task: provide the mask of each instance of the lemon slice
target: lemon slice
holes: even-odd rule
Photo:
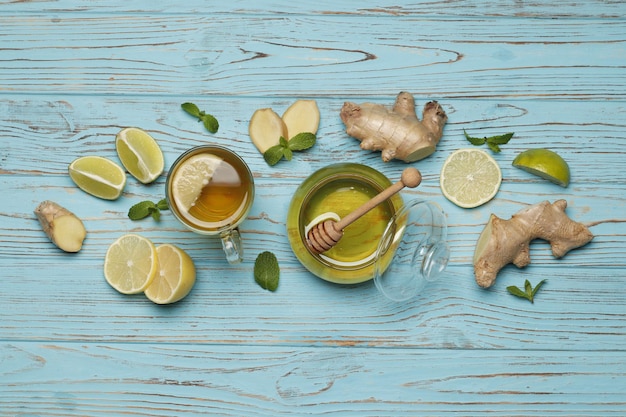
[[[122,130],[117,134],[115,143],[117,152],[120,160],[129,173],[141,182],[145,184],[150,183],[160,176],[164,169],[164,159],[162,151],[156,141],[146,132],[138,128],[130,127]]]
[[[69,165],[68,169],[70,177],[77,186],[84,191],[92,195],[103,199],[114,200],[118,198],[122,193],[126,183],[126,174],[122,167],[109,159],[98,156],[85,156],[75,160]]]
[[[159,267],[155,278],[149,286],[145,289],[144,293],[148,299],[157,304],[169,304],[174,303],[184,298],[191,290],[194,285],[196,277],[196,273],[194,264],[192,260],[186,252],[176,246],[167,244],[156,247],[158,257]]]
[[[559,154],[547,149],[539,148],[525,151],[519,154],[514,160],[512,165],[525,171],[543,178],[563,187],[568,187],[570,180],[570,171],[567,163]]]
[[[150,285],[156,275],[158,267],[157,250],[153,243],[147,238],[134,234],[127,234],[122,236],[110,245],[105,255],[104,268],[104,273],[106,281],[115,289],[121,293],[126,294],[134,294],[142,292]]]
[[[215,171],[222,162],[222,158],[212,154],[202,153],[193,156],[181,163],[174,174],[171,188],[172,196],[177,207],[182,210],[189,211],[200,195],[203,189],[210,181]]]
[[[465,208],[471,208],[479,206],[491,200],[497,194],[502,178],[500,169],[496,161],[486,152],[482,150],[469,148],[455,151],[445,161],[440,174],[440,186],[445,197],[458,206]]]

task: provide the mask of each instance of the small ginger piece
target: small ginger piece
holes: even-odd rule
[[[521,269],[530,263],[529,245],[532,240],[539,238],[549,242],[554,256],[559,259],[571,250],[585,245],[593,239],[593,235],[586,226],[570,219],[565,212],[567,205],[566,200],[558,200],[553,203],[546,201],[530,206],[513,215],[510,220],[503,220],[492,214],[487,224],[478,239],[473,259],[475,278],[478,285],[484,288],[490,287],[495,281],[498,273],[505,265],[512,263]]]
[[[316,101],[312,100],[297,100],[284,112],[282,119],[286,125],[288,137],[285,138],[289,140],[300,133],[309,133],[316,134],[320,123],[320,113]]]
[[[40,223],[44,232],[55,245],[66,252],[78,252],[82,248],[82,244],[86,236],[86,230],[81,220],[75,215],[67,209],[52,201],[47,200],[40,203],[34,211],[34,212]]]
[[[416,114],[414,96],[407,92],[400,92],[397,97],[394,105],[391,110],[381,104],[365,103],[358,105],[347,101],[341,109],[340,116],[346,127],[347,134],[361,141],[361,148],[367,150],[382,151],[382,159],[387,162],[393,159],[398,159],[408,163],[420,160],[432,154],[441,138],[443,133],[443,128],[447,120],[447,115],[441,106],[435,101],[428,102],[424,107],[421,122]]]
[[[278,144],[281,136],[287,138],[288,134],[286,125],[280,116],[275,111],[270,108],[263,108],[255,111],[252,116],[249,123],[249,135],[252,141],[262,155],[270,148]]]

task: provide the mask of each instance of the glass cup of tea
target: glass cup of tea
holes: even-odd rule
[[[192,148],[180,155],[172,165],[169,171],[166,182],[166,199],[173,214],[180,222],[195,233],[212,236],[219,236],[227,261],[233,265],[243,260],[243,248],[238,226],[245,219],[251,208],[255,192],[253,175],[244,160],[237,154],[224,147],[216,145],[204,145]]]

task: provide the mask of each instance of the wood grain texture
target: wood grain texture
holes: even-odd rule
[[[626,9],[619,1],[564,2],[474,1],[398,3],[249,1],[208,5],[203,1],[172,2],[62,1],[0,1],[0,190],[3,195],[0,217],[0,416],[221,415],[474,416],[623,416],[626,412],[626,139]],[[447,215],[451,259],[446,275],[411,301],[400,304],[387,301],[370,282],[354,286],[332,285],[309,274],[293,255],[284,230],[290,199],[304,179],[321,167],[349,160],[372,166],[396,182],[406,163],[383,163],[379,153],[364,152],[345,132],[338,112],[345,101],[391,104],[400,90],[413,92],[419,109],[429,100],[439,100],[450,118],[436,154],[415,164],[424,177],[418,189],[401,191],[405,199],[420,198],[437,202]],[[227,264],[217,241],[188,232],[166,211],[160,222],[128,220],[127,211],[135,202],[163,198],[165,174],[148,187],[131,178],[118,201],[101,201],[78,190],[67,176],[67,164],[81,155],[100,155],[116,160],[114,135],[128,125],[140,127],[152,134],[163,149],[167,168],[185,149],[208,142],[230,147],[245,159],[254,174],[257,195],[249,216],[241,226],[246,253],[242,265]],[[544,241],[531,244],[532,264],[523,270],[507,265],[494,287],[484,291],[475,284],[471,265],[475,242],[492,212],[505,219],[530,203],[564,198],[569,216],[590,226],[595,240],[557,261]],[[122,296],[106,285],[101,268],[106,249],[120,234],[137,232],[159,243],[174,243],[188,252],[197,266],[198,282],[186,300],[171,306],[155,306],[142,295]],[[466,146],[463,131],[479,137],[514,131],[516,136],[494,157],[502,169],[503,183],[494,201],[475,209],[460,209],[444,199],[439,187],[439,171],[450,152]],[[297,98],[315,98],[322,115],[316,146],[270,168],[248,138],[249,117],[257,108],[272,107],[280,114]],[[81,216],[89,232],[82,251],[67,255],[50,244],[31,211],[44,199],[55,200]],[[564,189],[511,166],[519,151],[548,146],[569,161],[572,184]],[[282,266],[278,292],[266,292],[253,282],[254,258],[263,250],[273,250]],[[219,133],[212,135],[179,107],[185,100],[194,102],[220,120]],[[525,278],[534,283],[547,279],[533,304],[507,294],[507,285],[523,285]]]

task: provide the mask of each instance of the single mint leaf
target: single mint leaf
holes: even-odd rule
[[[514,135],[514,133],[507,133],[502,135],[494,136],[487,138],[487,141],[498,145],[507,144]]]
[[[278,287],[280,275],[280,268],[276,257],[272,252],[266,251],[259,254],[256,259],[254,267],[254,276],[256,283],[264,289],[274,292]]]
[[[187,102],[181,105],[182,109],[189,114],[196,117],[200,118],[200,110],[195,104]]]
[[[151,207],[148,209],[150,214],[156,222],[160,220],[160,210],[155,206],[153,207]]]
[[[284,154],[284,148],[281,144],[268,148],[263,155],[266,162],[271,166],[275,165],[283,158]]]
[[[210,133],[215,133],[217,132],[219,128],[219,124],[216,118],[213,116],[209,114],[205,114],[202,116],[202,120],[205,127]]]
[[[128,213],[128,217],[132,220],[139,220],[145,218],[151,214],[150,209],[152,208],[156,208],[156,205],[151,201],[143,201],[134,205],[129,209]]]
[[[508,286],[507,289],[508,292],[513,295],[518,297],[528,299],[528,295],[523,291],[517,287],[515,286]]]
[[[487,141],[487,145],[493,152],[497,153],[501,152],[501,150],[498,144],[491,142],[492,141]]]
[[[287,161],[291,161],[292,157],[293,157],[293,153],[291,149],[287,147],[286,146],[283,150],[284,157]]]
[[[279,139],[279,143],[281,147],[287,148],[289,147],[287,139],[282,136]]]
[[[484,144],[485,143],[487,139],[485,138],[481,138],[471,137],[464,129],[463,133],[464,132],[465,137],[472,145],[479,146]]]
[[[312,147],[316,142],[316,135],[312,133],[304,132],[298,134],[291,138],[288,142],[288,147],[293,151],[300,151],[308,149]]]
[[[531,301],[535,300],[534,299],[534,297],[538,291],[540,287],[544,284],[546,280],[544,279],[539,282],[532,291],[531,295],[532,297]]]
[[[159,210],[167,210],[170,208],[166,199],[163,199],[158,202],[157,203],[156,205]]]

